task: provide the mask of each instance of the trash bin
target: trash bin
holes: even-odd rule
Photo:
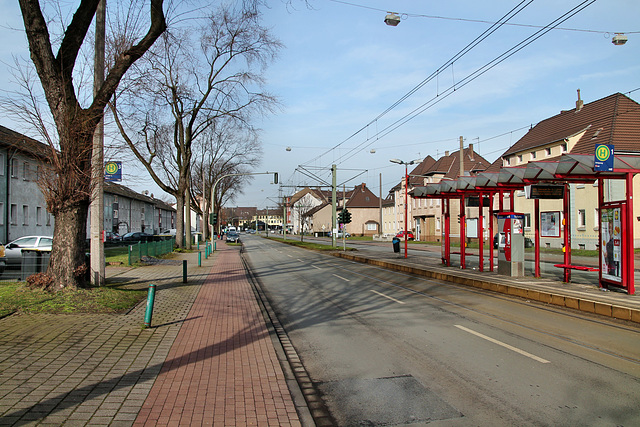
[[[392,239],[393,249],[395,253],[399,253],[400,251],[400,240],[397,236]]]

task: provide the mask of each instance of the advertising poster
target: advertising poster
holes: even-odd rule
[[[560,237],[560,211],[552,211],[550,212],[541,212],[540,217],[540,232],[542,237]]]
[[[602,278],[617,282],[622,282],[621,272],[622,270],[621,266],[622,262],[621,255],[622,240],[621,235],[621,207],[605,208],[601,210],[601,228],[602,244],[601,248],[602,264]]]

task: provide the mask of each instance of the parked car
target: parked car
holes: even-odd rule
[[[154,236],[150,234],[142,232],[129,232],[131,233],[127,233],[122,236],[122,241],[125,242],[129,243],[140,242],[149,242],[154,240]]]
[[[27,248],[31,249],[36,248],[42,250],[46,250],[50,251],[52,247],[52,236],[25,236],[8,243],[5,247],[6,266],[19,266],[22,262],[22,249]]]
[[[0,273],[1,275],[4,271],[6,267],[7,259],[6,261],[5,250],[5,246],[0,243]]]
[[[122,241],[122,236],[114,232],[106,231],[105,232],[105,241],[108,242],[118,242]]]
[[[343,236],[343,232],[342,231],[338,231],[336,234],[336,238],[342,238]],[[346,232],[345,234],[344,232],[344,237],[346,238],[351,237],[350,233]],[[331,230],[328,234],[329,237],[332,237],[332,233]]]
[[[228,231],[226,235],[226,241],[230,243],[239,243],[240,239],[240,238],[239,234],[235,231]]]
[[[404,239],[406,233],[407,237],[407,240],[414,240],[414,238],[415,238],[413,233],[409,231],[400,231],[400,232],[396,234],[396,237],[403,239]]]

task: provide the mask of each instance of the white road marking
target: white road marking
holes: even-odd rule
[[[301,259],[296,259],[300,262],[305,262]]]
[[[550,361],[531,354],[525,351],[512,346],[492,338],[472,330],[460,325],[453,325],[456,327],[467,332],[489,341],[496,344],[516,352],[520,354],[542,363],[550,363]]]
[[[312,265],[312,267],[317,269],[321,269],[322,268],[315,265]]]
[[[374,290],[371,290],[371,292],[376,293],[376,294],[386,298],[400,304],[405,304],[405,302],[401,301]]]
[[[336,274],[333,274],[333,276],[337,277],[347,282],[351,281],[350,280],[340,276]]]

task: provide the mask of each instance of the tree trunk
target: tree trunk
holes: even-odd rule
[[[176,195],[176,246],[180,248],[184,248],[184,212],[185,206],[184,191],[181,195],[179,192]]]
[[[52,251],[48,274],[56,279],[56,290],[76,289],[85,285],[87,277],[88,266],[85,259],[86,243],[86,231],[89,199],[56,212]]]

